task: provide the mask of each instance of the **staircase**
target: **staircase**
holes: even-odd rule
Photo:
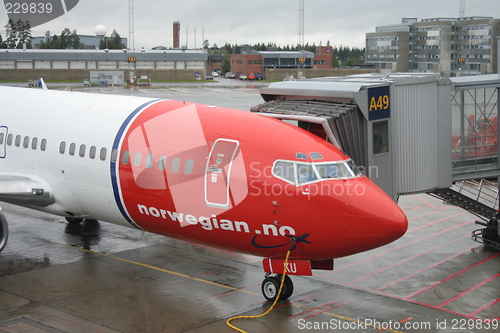
[[[455,185],[451,188],[435,190],[429,193],[432,196],[440,198],[445,202],[458,206],[474,214],[483,220],[475,223],[486,227],[472,231],[472,240],[493,248],[500,250],[500,236],[498,224],[498,219],[496,215],[498,208],[499,191],[496,184],[484,179],[479,181],[471,180],[463,181]]]
[[[428,193],[429,195],[443,199],[443,201],[460,207],[476,215],[486,221],[495,216],[498,206],[499,191],[496,184],[484,179],[479,181],[473,180],[461,181],[450,188],[442,189],[438,189]]]

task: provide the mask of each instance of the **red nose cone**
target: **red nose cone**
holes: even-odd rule
[[[348,198],[346,210],[346,235],[351,245],[355,250],[354,253],[368,250],[376,248],[392,242],[399,238],[406,232],[408,225],[407,218],[397,204],[369,179],[364,177],[352,180],[353,184],[351,194]]]

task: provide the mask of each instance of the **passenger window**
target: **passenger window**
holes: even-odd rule
[[[138,153],[135,153],[133,163],[134,166],[140,166],[141,161],[142,157],[142,154],[140,152],[136,152]]]
[[[146,158],[146,168],[152,168],[154,160],[154,156],[152,154],[148,154]]]
[[[74,156],[75,154],[76,149],[76,145],[75,143],[71,143],[69,149],[69,155]]]
[[[311,164],[297,164],[298,180],[299,184],[314,181],[318,179],[316,174]]]
[[[188,159],[185,164],[184,171],[187,174],[192,174],[194,166],[194,160],[190,159]]]
[[[4,140],[5,133],[1,132],[3,133],[0,133],[0,145],[3,144]]]
[[[158,169],[161,170],[165,170],[166,166],[166,157],[164,156],[160,156],[159,160],[158,161]]]
[[[18,147],[20,146],[21,142],[21,136],[19,135],[17,135],[15,139],[15,146]]]
[[[111,157],[111,161],[112,163],[116,163],[118,155],[118,150],[116,149],[112,149]]]
[[[172,161],[172,165],[171,167],[173,172],[178,172],[180,168],[180,158],[174,158]]]
[[[11,135],[10,133],[7,137],[7,145],[10,146],[12,145],[13,137],[12,133]]]
[[[295,176],[294,165],[292,162],[278,161],[277,161],[274,166],[273,170],[273,174],[277,177],[292,183],[295,184]]]
[[[100,159],[101,161],[105,161],[106,160],[107,150],[104,146],[102,149],[101,147],[100,154]]]
[[[129,151],[124,151],[122,157],[122,164],[124,164],[125,165],[129,163],[130,154]]]
[[[34,137],[32,140],[32,144],[31,146],[33,150],[36,150],[38,145],[38,138]]]
[[[89,155],[90,159],[95,159],[96,155],[96,148],[95,146],[91,146],[89,151]]]
[[[79,149],[79,155],[80,157],[84,157],[85,155],[86,149],[86,145],[82,144]]]
[[[46,139],[42,139],[41,142],[40,149],[43,151],[45,151],[47,146],[47,141]]]
[[[60,143],[60,145],[59,150],[60,154],[64,154],[66,149],[66,141],[65,143],[64,141]]]
[[[29,147],[30,139],[28,136],[25,136],[23,142],[23,146],[24,148],[28,148]]]

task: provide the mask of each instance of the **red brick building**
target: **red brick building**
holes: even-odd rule
[[[329,69],[333,68],[333,48],[330,46],[317,46],[313,61],[313,68],[320,69]]]
[[[232,54],[230,60],[230,64],[231,72],[235,72],[236,78],[239,78],[239,75],[242,74],[248,75],[250,73],[263,73],[262,61],[262,57],[260,53],[255,54]]]
[[[253,51],[250,46],[242,46],[234,49],[230,59],[230,64],[231,72],[234,72],[237,79],[241,73],[247,75],[250,73],[265,73],[265,69],[329,69],[333,68],[333,50],[331,46],[320,46],[316,47],[316,53],[305,51]]]

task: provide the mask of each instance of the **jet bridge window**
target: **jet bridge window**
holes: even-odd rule
[[[373,122],[373,153],[374,155],[386,153],[389,151],[388,128],[389,130],[388,119],[383,121]]]

